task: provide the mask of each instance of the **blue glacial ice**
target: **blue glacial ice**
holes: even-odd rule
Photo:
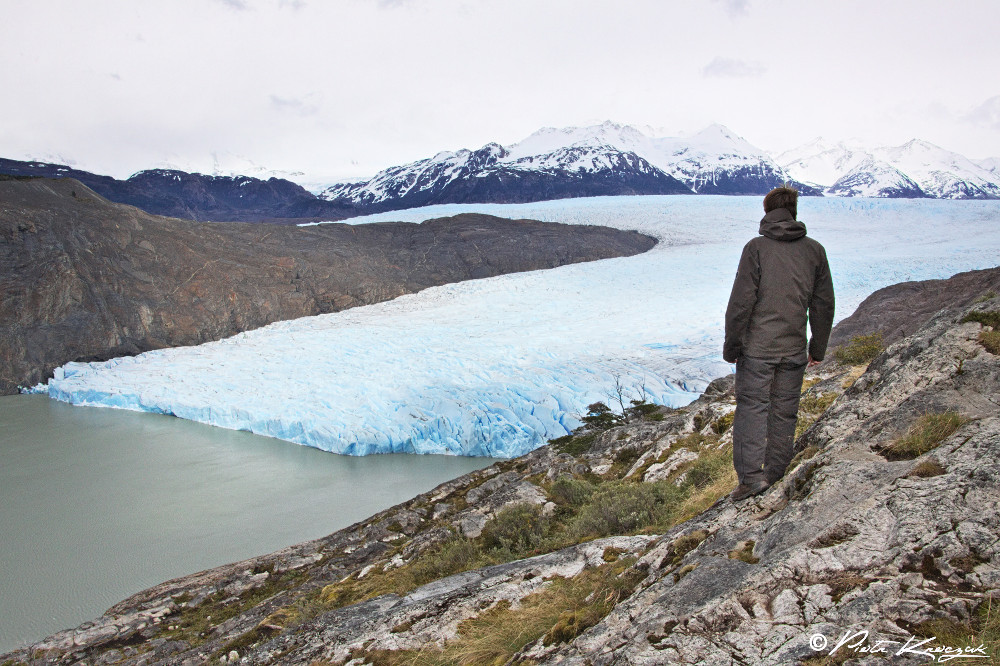
[[[200,346],[155,351],[100,363],[69,363],[47,384],[50,397],[72,403],[163,413],[227,428],[242,429],[338,453],[357,455],[388,452],[440,453],[508,457],[520,455],[575,428],[589,403],[609,400],[616,376],[635,395],[642,391],[653,401],[678,407],[693,400],[712,378],[731,372],[720,353],[724,310],[742,245],[755,234],[761,213],[760,197],[611,197],[511,205],[445,205],[359,218],[351,222],[416,221],[469,211],[576,224],[599,224],[642,231],[660,238],[659,246],[642,255],[446,285],[372,306],[280,323]],[[850,314],[868,293],[898,281],[948,277],[956,272],[995,265],[1000,254],[1000,202],[845,199],[806,199],[800,201],[800,216],[828,251],[838,296],[838,319]]]

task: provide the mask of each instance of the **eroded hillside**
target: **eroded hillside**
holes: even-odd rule
[[[111,203],[71,178],[0,182],[0,395],[49,379],[53,369],[68,362],[103,360],[160,348],[203,343],[274,322],[380,302],[435,285],[643,252],[655,245],[655,239],[638,233],[600,227],[510,220],[475,214],[430,220],[420,224],[394,223],[297,227],[235,223],[201,223],[150,215],[134,207]]]

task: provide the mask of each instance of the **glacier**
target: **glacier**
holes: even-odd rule
[[[525,204],[449,204],[355,218],[348,222],[418,221],[466,212],[576,224],[597,224],[643,231],[661,242],[646,254],[445,285],[370,306],[279,323],[200,346],[159,350],[103,362],[70,363],[58,369],[46,388],[51,398],[77,404],[155,412],[269,436],[341,454],[358,455],[398,452],[504,457],[518,456],[576,427],[590,402],[609,400],[616,378],[635,396],[678,407],[696,398],[710,380],[733,370],[721,357],[724,311],[742,246],[755,235],[762,212],[760,197],[697,196],[646,196],[575,199]],[[811,235],[826,246],[837,291],[837,319],[848,316],[871,291],[901,281],[948,277],[960,271],[995,266],[1000,255],[1000,201],[803,198],[798,207]]]

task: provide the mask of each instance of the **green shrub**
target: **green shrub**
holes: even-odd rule
[[[867,335],[854,336],[846,345],[837,348],[834,353],[835,360],[842,365],[867,365],[885,349],[882,332],[878,332]]]
[[[409,566],[409,571],[414,585],[419,585],[463,571],[473,568],[480,563],[481,555],[480,551],[476,544],[464,537],[456,535],[443,543],[436,551],[421,553]]]
[[[722,416],[712,424],[712,428],[715,433],[719,435],[723,434],[732,426],[735,416],[735,412],[730,413]]]
[[[976,322],[996,329],[1000,329],[1000,311],[974,311],[969,313],[962,318],[961,323]]]
[[[644,401],[632,400],[632,405],[629,410],[630,415],[636,416],[642,418],[650,418],[653,420],[662,420],[663,416],[660,413],[661,406]]]
[[[572,434],[551,440],[549,442],[557,451],[571,455],[578,456],[589,451],[596,438],[596,433],[590,433],[588,434],[578,435]]]
[[[890,460],[909,460],[920,456],[934,449],[965,423],[969,420],[953,410],[941,413],[931,413],[921,416],[907,432],[904,436],[882,448],[883,455]]]
[[[484,526],[481,537],[483,548],[487,550],[505,550],[515,553],[524,553],[538,547],[541,543],[546,531],[546,522],[541,514],[541,506],[530,504],[519,504],[504,508]]]
[[[599,487],[569,524],[567,531],[573,538],[599,537],[632,533],[661,523],[670,516],[672,505],[683,497],[683,492],[672,484],[664,483],[642,483],[610,482]]]
[[[587,481],[563,477],[557,480],[551,487],[548,493],[549,499],[559,505],[577,507],[583,505],[596,489],[595,485]]]

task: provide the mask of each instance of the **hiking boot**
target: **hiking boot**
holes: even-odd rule
[[[765,481],[760,481],[750,484],[739,484],[735,490],[729,496],[732,501],[737,502],[759,494],[766,490],[770,485]]]

